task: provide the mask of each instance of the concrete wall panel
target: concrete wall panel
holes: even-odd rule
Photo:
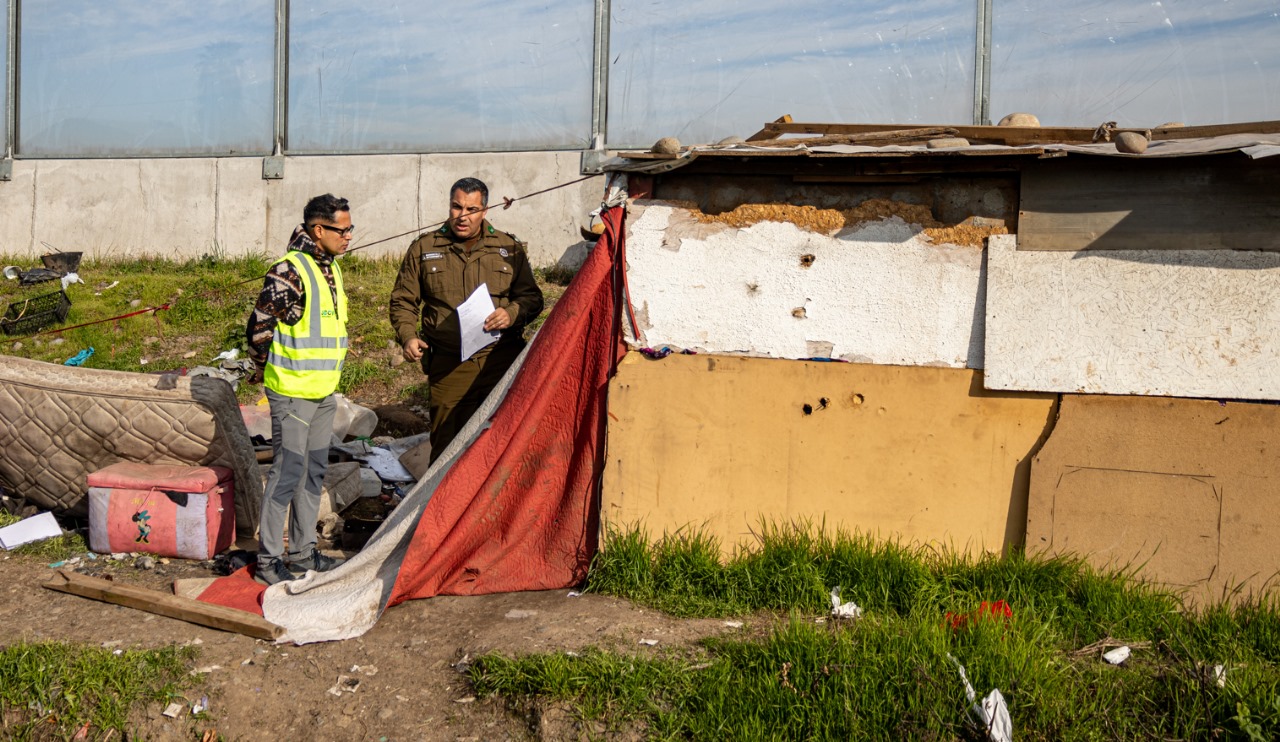
[[[630,223],[627,247],[630,289],[646,342],[715,352],[786,358],[832,357],[867,363],[982,368],[983,257],[981,248],[931,243],[920,228],[895,217],[845,230],[833,237],[805,230],[791,223],[762,222],[742,229],[698,222],[686,208],[651,201]]]
[[[960,369],[865,365],[702,355],[673,355],[655,362],[630,353],[611,384],[607,459],[602,498],[602,520],[619,525],[643,522],[654,536],[689,525],[705,527],[728,547],[751,540],[750,532],[761,517],[777,519],[810,518],[816,523],[924,543],[943,543],[971,551],[998,550],[1023,540],[1030,457],[1053,423],[1056,395],[984,392],[980,372]]]
[[[36,164],[36,179],[33,238],[27,249],[44,251],[43,241],[66,251],[80,251],[97,256],[154,255],[199,256],[213,244],[213,211],[215,159],[171,159],[167,160],[70,160],[44,161]]]
[[[12,180],[8,182],[0,182],[0,253],[15,256],[36,256],[48,250],[34,241],[32,232],[36,178],[36,168],[34,164],[24,161],[15,161],[13,165]],[[32,250],[32,244],[39,246],[39,250]],[[24,264],[23,268],[32,267]]]
[[[1274,329],[1280,326],[1280,254],[1221,250],[1193,251],[1109,251],[1072,253],[1017,251],[1014,237],[996,236],[990,239],[987,297],[985,384],[992,389],[1248,399],[1280,399],[1280,341]]]
[[[160,255],[191,259],[218,249],[230,255],[281,251],[308,197],[329,191],[351,199],[359,228],[355,245],[408,231],[447,218],[447,187],[457,178],[474,173],[488,182],[495,199],[521,196],[580,178],[576,151],[478,154],[286,157],[284,179],[263,181],[261,158],[185,158],[16,161],[13,181],[0,183],[0,253],[37,255],[47,251],[40,241],[93,256]],[[584,247],[577,228],[599,203],[605,179],[601,177],[529,199],[493,215],[494,224],[527,240],[535,266],[551,265],[568,256],[580,260]],[[406,236],[369,249],[369,254],[401,255],[413,237]]]

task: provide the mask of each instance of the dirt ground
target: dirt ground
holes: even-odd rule
[[[476,700],[462,671],[470,659],[489,652],[517,655],[535,652],[576,651],[592,645],[639,653],[699,653],[698,638],[736,630],[719,620],[677,620],[618,599],[593,595],[568,597],[569,590],[470,597],[442,597],[406,603],[390,609],[370,632],[358,639],[302,646],[280,645],[42,588],[55,570],[35,557],[0,554],[0,644],[18,641],[67,641],[94,646],[151,648],[195,643],[201,651],[195,665],[205,675],[189,693],[185,713],[177,719],[165,718],[158,703],[136,717],[140,739],[200,740],[210,728],[227,740],[474,740],[599,738],[599,729],[581,727],[563,708],[509,710],[500,699]],[[213,563],[163,559],[151,569],[140,569],[133,560],[85,559],[62,568],[170,593],[174,579],[214,577]],[[379,434],[410,435],[425,429],[420,400],[391,388],[354,399],[379,413]],[[209,718],[193,719],[189,708],[206,695]],[[342,676],[358,683],[353,690],[336,690]],[[641,638],[658,640],[655,646],[638,643]],[[622,737],[638,738],[632,729]]]
[[[199,645],[196,667],[205,677],[189,693],[186,713],[176,719],[165,718],[158,703],[137,717],[140,738],[160,740],[198,740],[211,728],[228,740],[448,740],[573,739],[590,732],[562,709],[543,709],[541,714],[508,709],[500,699],[476,700],[461,670],[470,659],[492,651],[514,656],[534,652],[577,651],[592,645],[641,654],[674,651],[696,655],[701,651],[693,643],[701,637],[739,631],[716,619],[680,620],[613,598],[595,595],[568,597],[568,590],[467,597],[442,597],[405,603],[390,609],[370,632],[357,639],[301,646],[280,645],[42,588],[55,570],[27,556],[0,556],[0,583],[7,594],[0,602],[0,645],[19,641],[69,641],[93,646],[154,648],[171,645]],[[167,590],[175,578],[212,576],[202,563],[174,560],[146,572],[126,561],[100,565],[101,559],[86,568],[92,574],[110,573],[116,581]],[[209,719],[192,719],[188,709],[207,695]],[[342,676],[359,681],[355,690],[330,692]],[[656,646],[640,644],[640,639],[656,639]]]

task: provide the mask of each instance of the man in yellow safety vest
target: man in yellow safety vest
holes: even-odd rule
[[[271,412],[273,461],[267,479],[261,510],[256,580],[267,585],[294,579],[308,570],[327,571],[340,563],[318,551],[316,525],[337,403],[335,396],[347,350],[347,303],[341,270],[336,259],[347,251],[354,231],[347,200],[327,194],[310,199],[304,208],[304,222],[294,230],[286,254],[270,268],[246,329],[250,354],[257,368],[250,382],[263,381]],[[289,547],[286,553],[284,542],[286,514],[288,518]]]

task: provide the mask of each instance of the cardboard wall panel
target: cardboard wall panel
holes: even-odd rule
[[[1032,464],[1027,534],[1029,552],[1079,553],[1099,567],[1135,568],[1141,577],[1186,591],[1194,601],[1213,600],[1237,585],[1247,591],[1260,590],[1280,572],[1280,500],[1275,486],[1280,470],[1280,405],[1156,398],[1064,395],[1057,424]]]
[[[652,536],[689,526],[701,527],[720,538],[726,549],[749,541],[760,519],[799,519],[914,542],[948,544],[967,551],[999,551],[1023,539],[1030,457],[1052,422],[1057,396],[984,391],[980,372],[958,369],[813,362],[705,355],[674,355],[655,361],[630,353],[610,386],[607,459],[601,511],[605,524],[626,525],[643,522]]]

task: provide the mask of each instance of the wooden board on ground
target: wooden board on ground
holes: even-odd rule
[[[260,617],[247,612],[201,602],[140,587],[122,584],[59,569],[51,579],[42,585],[46,588],[132,608],[213,628],[242,634],[255,638],[274,641],[284,634],[284,629]]]
[[[1069,158],[1028,163],[1022,174],[1018,236],[1018,250],[1197,250],[1220,249],[1280,251],[1280,232],[1274,228],[1280,220],[1280,202],[1273,197],[1280,184],[1280,164],[1267,159],[1254,161],[1237,154],[1210,157],[1157,160]]]

